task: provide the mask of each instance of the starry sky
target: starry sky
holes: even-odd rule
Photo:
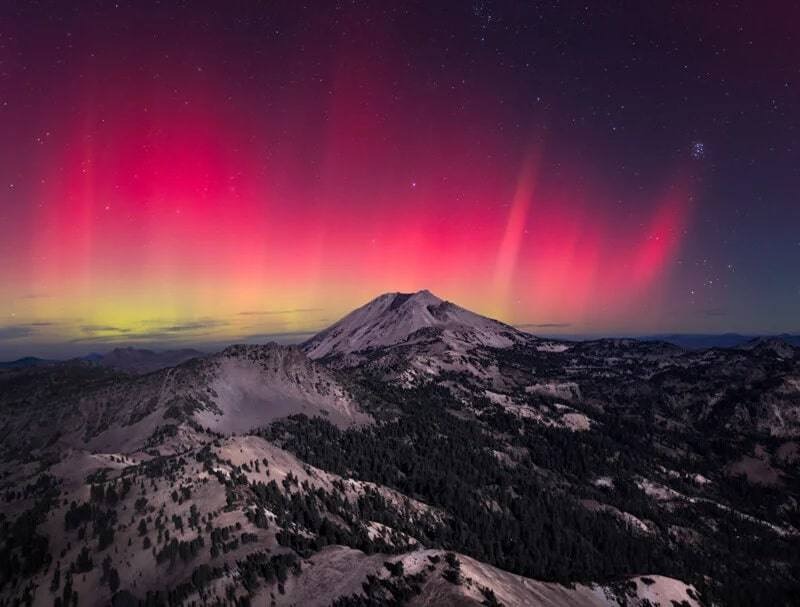
[[[799,8],[792,2],[383,2],[30,1],[0,3],[0,355],[85,353],[123,344],[172,345],[300,339],[382,292],[428,289],[461,305],[540,334],[631,335],[660,333],[793,332],[800,330],[800,60]]]

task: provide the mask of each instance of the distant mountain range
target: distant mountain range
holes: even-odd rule
[[[0,369],[17,369],[31,367],[42,366],[55,363],[60,361],[44,359],[35,357],[25,357],[10,361],[0,361]]]
[[[435,606],[439,605],[615,607],[793,604],[800,586],[800,349],[780,337],[745,339],[731,347],[688,348],[666,340],[607,338],[579,342],[537,337],[424,292],[383,294],[300,345],[235,345],[210,355],[192,350],[158,352],[128,348],[68,361],[27,360],[0,372],[0,604],[115,605]]]
[[[206,353],[192,349],[183,349],[159,351],[130,347],[120,347],[105,354],[93,353],[77,359],[124,372],[142,374],[177,365],[192,358],[205,356]],[[64,361],[31,357],[25,357],[12,361],[0,362],[0,369],[13,369],[51,365]]]
[[[649,341],[664,341],[688,349],[698,350],[718,347],[723,348],[733,348],[742,346],[755,340],[774,337],[795,346],[800,346],[800,335],[782,334],[771,336],[745,335],[734,333],[726,333],[724,334],[661,334],[638,337],[638,339]]]
[[[474,327],[472,333],[463,337],[468,341],[476,340],[499,339],[498,344],[526,341],[531,335],[512,326],[474,314],[449,302],[441,302],[430,309],[426,307],[416,319],[408,310],[422,310],[410,305],[403,310],[402,302],[398,301],[388,318],[381,318],[379,327],[376,321],[391,298],[396,295],[411,299],[416,294],[386,294],[354,312],[308,341],[306,349],[311,357],[322,357],[341,344],[348,344],[344,349],[355,349],[388,345],[399,336],[405,336],[424,328],[464,327],[466,318],[473,316],[485,319]],[[129,373],[146,373],[176,365],[192,358],[206,356],[207,353],[192,348],[159,350],[130,347],[118,347],[106,354],[94,353],[85,356],[81,359]],[[737,348],[764,339],[775,338],[800,348],[800,335],[784,334],[762,336],[725,333],[721,334],[658,334],[634,337],[629,339],[651,342],[666,342],[688,350],[699,350],[713,348]],[[25,357],[10,361],[0,361],[0,369],[11,369],[54,364],[64,360]],[[421,291],[416,300],[429,300],[433,296],[427,291]],[[570,336],[567,341],[597,341],[597,337],[580,338]],[[495,335],[488,329],[493,326],[502,327]],[[391,327],[389,334],[382,331],[385,326]]]
[[[193,358],[202,357],[207,354],[192,348],[158,351],[129,347],[117,348],[106,354],[93,354],[85,359],[101,365],[118,370],[133,373],[147,373],[161,369],[175,366]]]

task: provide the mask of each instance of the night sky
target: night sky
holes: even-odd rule
[[[713,3],[393,2],[20,2],[0,0],[0,355],[80,353],[125,343],[158,345],[300,339],[382,292],[426,289],[466,307],[541,334],[768,333],[800,331],[800,10],[794,2]]]

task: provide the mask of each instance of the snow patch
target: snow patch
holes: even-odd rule
[[[535,349],[540,352],[560,353],[568,350],[572,347],[564,343],[551,342],[543,342],[536,345]]]
[[[570,413],[567,413],[561,416],[562,421],[566,427],[573,431],[587,431],[591,429],[591,420],[585,414],[574,412]]]
[[[525,392],[529,394],[536,394],[569,400],[580,399],[580,389],[577,383],[573,382],[548,382],[532,384],[525,388]]]

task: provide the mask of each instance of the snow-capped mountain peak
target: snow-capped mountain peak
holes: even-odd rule
[[[530,341],[532,337],[506,324],[477,314],[441,299],[426,289],[413,293],[386,293],[355,310],[327,329],[319,333],[304,344],[304,348],[310,358],[320,358],[333,354],[346,354],[405,343],[425,329],[440,331],[445,342],[457,341],[474,346],[508,347],[515,343]]]

